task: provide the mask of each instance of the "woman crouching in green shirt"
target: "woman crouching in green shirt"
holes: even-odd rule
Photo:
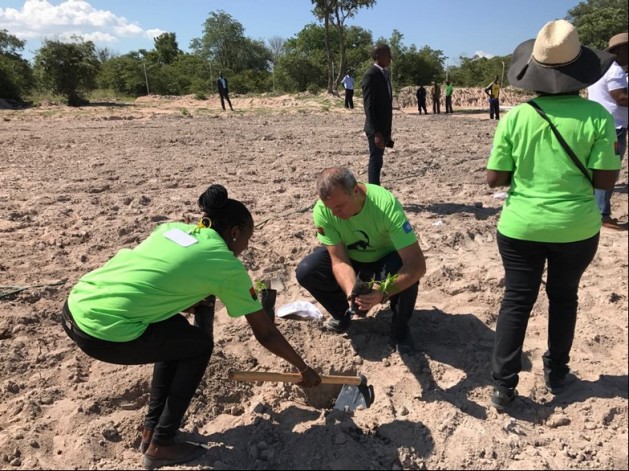
[[[580,98],[579,91],[601,78],[614,60],[612,55],[581,46],[576,30],[565,20],[547,22],[535,39],[520,44],[514,51],[508,77],[511,85],[538,92],[538,97],[511,110],[497,127],[487,169],[487,180],[490,187],[510,186],[498,225],[497,241],[505,272],[505,290],[497,322],[492,361],[493,392],[490,403],[499,411],[516,399],[522,352],[528,320],[539,291],[545,266],[547,264],[546,290],[549,302],[548,323],[548,349],[543,356],[545,385],[550,393],[558,394],[577,379],[568,368],[570,350],[574,338],[578,301],[578,288],[581,277],[593,259],[598,247],[601,219],[592,188],[612,189],[620,168],[620,156],[614,152],[616,137],[612,116],[597,103]],[[554,126],[576,156],[573,161],[548,122]]]
[[[174,438],[184,415],[208,365],[213,348],[212,330],[191,325],[181,313],[201,304],[210,295],[218,297],[224,304],[230,317],[245,317],[260,344],[298,369],[302,376],[301,386],[310,387],[320,384],[320,376],[309,367],[278,330],[257,299],[251,280],[243,264],[237,258],[248,246],[254,227],[251,214],[241,202],[228,198],[227,190],[222,185],[211,185],[199,198],[198,203],[204,214],[199,224],[163,223],[145,240],[133,249],[122,249],[103,266],[83,276],[72,289],[63,310],[63,326],[66,333],[87,355],[105,362],[124,365],[155,364],[150,399],[142,436],[143,465],[149,469],[189,462],[201,456],[206,448],[187,442],[175,442]]]

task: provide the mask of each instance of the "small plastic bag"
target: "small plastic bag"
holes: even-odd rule
[[[309,302],[301,300],[286,304],[277,309],[276,314],[278,318],[290,319],[311,320],[323,319],[323,315],[316,306]]]

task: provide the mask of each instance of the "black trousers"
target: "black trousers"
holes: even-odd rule
[[[333,273],[331,261],[328,251],[325,247],[319,247],[300,262],[296,269],[296,275],[298,283],[307,290],[330,314],[334,319],[341,319],[349,307],[346,295],[337,283]],[[392,336],[405,335],[408,322],[412,315],[418,294],[419,284],[418,282],[400,293],[391,297],[391,306],[393,313]],[[351,260],[354,270],[380,281],[385,279],[387,274],[395,274],[402,268],[402,261],[397,252],[392,252],[378,261],[368,263]]]
[[[445,113],[453,113],[452,104],[452,97],[450,96],[446,96],[445,99]]]
[[[345,108],[353,109],[354,107],[353,99],[354,91],[353,89],[345,89],[345,100],[344,104]]]
[[[367,135],[370,153],[368,167],[368,183],[380,185],[380,178],[381,170],[383,166],[383,158],[385,149],[378,148],[375,143],[375,137],[372,135]]]
[[[539,292],[545,265],[547,264],[546,290],[549,302],[548,315],[548,333],[547,350],[543,356],[544,372],[552,379],[561,379],[569,372],[568,363],[575,332],[578,302],[578,288],[581,277],[595,256],[599,240],[599,234],[589,239],[571,243],[542,243],[509,238],[497,232],[498,247],[505,271],[505,290],[497,321],[495,340],[492,359],[492,376],[496,387],[500,389],[511,389],[517,386],[521,369],[521,358],[524,340],[530,314]]]
[[[426,101],[425,99],[423,100],[419,100],[418,103],[418,109],[420,116],[423,108],[424,114],[428,114],[427,112],[426,105]]]
[[[113,342],[97,339],[81,331],[74,322],[66,304],[62,311],[62,324],[66,333],[84,353],[91,357],[104,362],[125,365],[135,365],[155,363],[154,367],[148,411],[145,417],[144,426],[154,430],[153,441],[159,445],[164,445],[172,442],[209,362],[213,348],[213,340],[200,329],[190,324],[184,316],[179,314],[158,323],[150,324],[146,330],[139,338],[126,342]]]
[[[221,105],[223,110],[225,110],[225,100],[227,101],[231,110],[233,110],[233,108],[231,102],[227,93],[219,92],[220,97],[221,101]]]

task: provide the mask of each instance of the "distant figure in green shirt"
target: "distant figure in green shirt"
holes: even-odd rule
[[[62,325],[67,335],[90,357],[109,363],[125,365],[154,364],[151,392],[141,440],[142,464],[147,470],[189,462],[201,456],[207,449],[193,443],[175,440],[175,435],[204,374],[213,350],[212,320],[213,308],[210,312],[209,329],[202,329],[190,323],[182,313],[197,310],[211,294],[221,299],[231,318],[244,317],[260,344],[295,367],[302,375],[302,385],[308,387],[320,384],[320,376],[309,367],[282,335],[262,308],[245,267],[237,257],[247,248],[254,229],[252,215],[241,202],[228,198],[227,190],[222,185],[211,185],[199,198],[198,203],[204,214],[198,225],[175,222],[162,224],[145,240],[133,249],[122,249],[103,266],[81,277],[71,291],[62,311]]]
[[[452,105],[452,101],[453,87],[450,81],[446,81],[445,94],[445,113],[453,113]]]

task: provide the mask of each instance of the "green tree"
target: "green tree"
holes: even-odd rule
[[[210,13],[204,24],[202,37],[193,39],[190,44],[192,51],[213,65],[215,64],[224,72],[228,70],[238,73],[248,69],[263,71],[268,70],[268,64],[272,57],[271,53],[263,42],[252,40],[244,36],[244,27],[230,15],[221,10]]]
[[[160,63],[167,64],[172,64],[181,52],[179,49],[175,33],[163,33],[155,38],[154,39],[155,52],[156,52]]]
[[[97,87],[96,80],[100,65],[93,41],[85,41],[79,37],[73,37],[74,43],[64,43],[59,41],[45,40],[35,57],[35,72],[43,86],[54,93],[64,96],[69,106],[79,106],[86,102],[84,95]]]
[[[468,87],[485,87],[494,80],[496,76],[500,77],[503,81],[503,86],[508,86],[508,80],[506,72],[510,66],[511,56],[495,56],[491,58],[476,56],[471,58],[463,56],[459,58],[460,64],[451,68],[449,72],[449,76],[450,80],[459,86]],[[504,79],[502,75],[503,67],[505,71]]]
[[[275,68],[280,58],[284,55],[285,51],[285,39],[281,37],[277,36],[273,36],[267,40],[268,47],[271,53],[272,71],[272,90],[275,94]]]
[[[30,64],[26,60],[21,57],[20,52],[24,47],[25,42],[14,36],[9,34],[7,30],[0,30],[0,97],[9,99],[20,100],[33,88],[34,82],[34,76]]]
[[[284,91],[304,91],[311,88],[326,88],[328,84],[329,73],[326,56],[327,52],[324,46],[324,27],[318,24],[312,23],[307,25],[294,37],[287,40],[284,45],[284,53],[278,62],[276,73],[281,69],[282,75],[277,81]],[[345,36],[347,46],[346,68],[351,68],[359,72],[366,68],[372,62],[369,56],[372,45],[372,36],[370,32],[360,27],[353,26],[346,29]],[[334,51],[338,46],[338,36],[335,30],[331,30],[329,36],[329,43]],[[309,74],[305,74],[296,67],[306,67]]]
[[[370,8],[377,2],[374,0],[311,0],[314,6],[313,13],[318,19],[323,21],[324,27],[324,42],[328,67],[328,92],[331,93],[336,89],[346,69],[346,58],[345,23],[347,19],[354,17],[361,8]],[[330,25],[336,30],[338,40],[339,62],[336,71],[333,66],[333,60],[332,47],[330,43]]]
[[[608,46],[608,42],[611,37],[617,34],[628,30],[628,5],[626,0],[588,0],[581,2],[576,6],[569,10],[566,19],[574,25],[578,32],[581,43],[588,46],[600,49],[604,49]]]
[[[147,94],[142,58],[139,52],[135,51],[121,56],[111,58],[102,63],[97,81],[100,88],[112,90],[123,95],[136,97]]]

